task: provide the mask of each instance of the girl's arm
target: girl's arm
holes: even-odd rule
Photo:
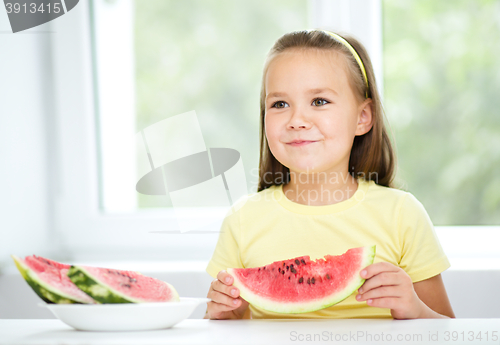
[[[415,291],[419,298],[427,307],[423,311],[421,318],[442,318],[443,315],[451,318],[455,318],[455,316],[448,298],[442,279],[441,274],[422,281],[413,284]]]

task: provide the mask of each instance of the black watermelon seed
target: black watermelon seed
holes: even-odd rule
[[[294,266],[291,266],[291,267],[291,272],[295,274],[296,273],[298,272],[292,267]]]
[[[264,269],[266,269],[265,265],[263,268]]]
[[[285,272],[283,269],[281,272],[284,276]]]
[[[299,283],[303,283],[303,277],[300,277],[298,281]]]
[[[260,268],[258,268],[258,271],[260,271]]]
[[[131,285],[127,284],[122,285],[129,288],[131,288]]]
[[[301,259],[301,263],[304,264],[306,264],[304,260],[305,259]]]
[[[290,280],[290,276],[288,276],[288,280]]]
[[[286,268],[287,272],[289,270],[289,266],[287,264]]]
[[[315,280],[314,276],[311,280],[311,283],[314,284],[315,284]]]
[[[281,268],[278,268],[278,271],[281,272]]]
[[[296,265],[300,265],[300,263],[298,259],[295,259],[295,263]]]
[[[329,274],[326,274],[326,278],[329,279],[330,279],[330,278]]]
[[[310,284],[311,282],[309,277],[307,280],[307,284]]]

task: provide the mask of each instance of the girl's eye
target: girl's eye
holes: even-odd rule
[[[318,98],[313,100],[312,105],[317,106],[321,106],[326,104],[329,103],[329,102],[324,99]]]
[[[288,106],[288,104],[286,102],[282,101],[279,101],[275,102],[272,106],[272,107],[277,108],[284,108]]]

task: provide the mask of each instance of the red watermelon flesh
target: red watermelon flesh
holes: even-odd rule
[[[179,295],[173,286],[160,280],[140,274],[136,272],[105,268],[86,266],[72,266],[67,274],[73,282],[81,289],[98,301],[102,303],[134,303],[157,302],[170,302],[179,301]]]
[[[28,256],[23,259],[12,256],[16,264],[22,275],[35,292],[44,300],[50,303],[88,303],[86,304],[96,303],[93,299],[82,291],[68,278],[67,273],[70,266],[38,256]]]
[[[54,269],[58,270],[65,269],[69,269],[70,265],[65,264],[61,263],[48,259],[44,258],[40,256],[32,255],[34,256],[29,256],[25,258],[25,261],[29,261],[32,265],[37,266],[41,269],[42,269],[42,267],[38,265],[42,265],[47,269]]]
[[[281,261],[277,261],[261,267],[239,269],[228,268],[228,272],[234,279],[233,285],[239,288],[241,297],[250,303],[269,311],[288,313],[296,313],[309,312],[325,308],[337,303],[348,297],[365,282],[360,276],[360,271],[373,262],[375,251],[375,246],[349,249],[346,253],[337,256],[327,255],[323,258],[314,261],[308,256],[303,256]]]

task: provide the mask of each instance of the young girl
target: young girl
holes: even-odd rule
[[[432,223],[422,204],[410,193],[393,188],[395,157],[385,128],[382,107],[370,60],[364,47],[353,38],[319,30],[287,33],[279,39],[268,54],[263,73],[261,100],[261,148],[258,192],[247,196],[235,204],[224,220],[217,245],[206,271],[216,279],[211,284],[207,297],[211,298],[205,318],[216,319],[261,318],[392,318],[401,319],[454,317],[440,274],[450,266],[434,231]],[[360,275],[367,280],[360,289],[345,300],[331,307],[314,312],[298,314],[285,314],[270,312],[249,304],[241,297],[226,269],[263,266],[272,262],[305,255],[315,259],[327,254],[340,255],[350,248],[373,245],[377,246],[374,263],[363,270]]]

